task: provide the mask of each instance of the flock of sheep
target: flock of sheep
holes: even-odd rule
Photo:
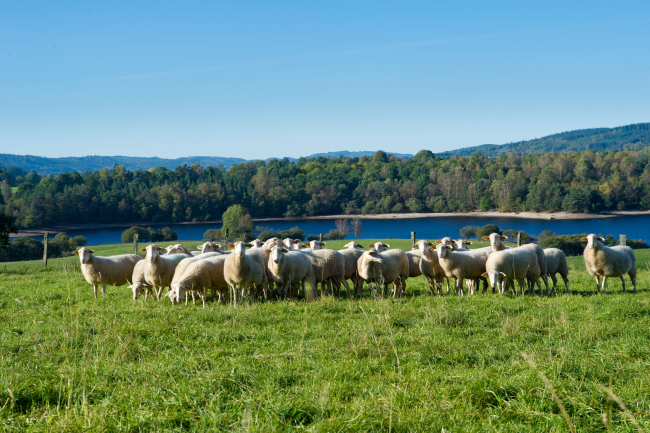
[[[422,240],[416,243],[411,251],[405,252],[380,242],[369,245],[365,252],[357,242],[350,242],[340,251],[322,248],[325,244],[318,241],[303,243],[299,240],[273,238],[266,241],[238,242],[229,245],[231,251],[223,251],[219,244],[206,242],[193,253],[179,243],[163,249],[154,243],[142,249],[147,254],[144,259],[134,253],[101,258],[93,255],[94,251],[84,247],[74,252],[80,259],[82,272],[87,282],[93,285],[95,297],[100,284],[104,295],[106,285],[130,285],[135,301],[144,291],[145,299],[152,289],[159,300],[164,288],[169,288],[167,295],[173,303],[188,302],[188,295],[199,296],[205,306],[207,289],[220,302],[230,299],[236,307],[238,294],[246,298],[249,288],[268,301],[274,295],[284,298],[296,296],[301,289],[307,300],[317,299],[318,295],[317,284],[321,284],[321,294],[331,293],[339,297],[341,285],[351,294],[348,280],[352,282],[355,296],[361,295],[363,283],[372,284],[385,295],[392,284],[392,297],[403,296],[408,278],[423,275],[427,278],[431,293],[441,295],[445,280],[448,295],[452,279],[456,295],[473,294],[483,281],[483,294],[489,287],[502,293],[511,289],[516,294],[515,281],[523,294],[527,290],[534,295],[536,286],[542,293],[541,278],[548,296],[557,286],[556,274],[560,274],[569,293],[568,270],[565,254],[556,248],[543,249],[534,243],[514,248],[506,247],[501,241],[506,238],[494,233],[483,238],[490,241],[489,247],[468,250],[469,241],[444,238],[434,243]],[[607,247],[602,243],[604,239],[592,234],[582,239],[587,242],[584,257],[587,271],[596,278],[598,291],[604,293],[607,277],[619,277],[625,289],[624,275],[629,274],[636,294],[636,260],[633,250],[626,246]],[[548,277],[552,279],[552,290],[549,290]]]

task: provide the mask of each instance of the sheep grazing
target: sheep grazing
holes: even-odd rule
[[[486,250],[480,251],[472,250],[474,251],[461,252],[453,251],[453,247],[449,245],[438,244],[436,248],[439,264],[444,272],[446,277],[454,279],[455,283],[456,295],[463,295],[463,280],[468,279],[473,280],[480,279],[484,281],[484,292],[487,287],[487,281],[482,275],[485,271],[485,264],[491,252]]]
[[[601,243],[606,240],[593,234],[591,234],[580,239],[586,241],[587,245],[583,254],[587,271],[596,278],[598,292],[604,294],[606,285],[606,281],[608,277],[618,277],[621,281],[624,293],[626,289],[625,286],[624,275],[628,274],[631,280],[636,294],[636,258],[632,249],[627,246],[620,246],[608,247]],[[600,277],[603,277],[601,291],[601,286]]]
[[[544,250],[547,276],[551,278],[553,283],[553,292],[556,292],[557,280],[555,274],[559,273],[565,284],[566,293],[569,294],[568,271],[568,267],[565,254],[562,250],[555,248],[548,248]]]
[[[379,286],[383,285],[383,293],[386,295],[388,284],[393,284],[393,297],[399,296],[403,296],[406,287],[406,283],[409,273],[409,262],[404,251],[398,249],[379,252],[375,249],[371,249],[364,252],[358,260],[357,266],[360,277],[365,281],[369,283],[374,281],[379,291]]]
[[[513,291],[516,295],[516,290],[514,285],[514,281],[518,281],[522,295],[525,292],[526,284],[525,278],[529,275],[533,278],[534,283],[539,287],[541,294],[542,288],[539,280],[540,274],[536,252],[531,249],[516,248],[495,252],[489,255],[485,264],[485,272],[481,275],[485,278],[489,278],[493,293],[497,287],[501,294],[512,282]]]
[[[147,283],[153,286],[156,291],[157,298],[160,299],[160,295],[165,287],[170,287],[175,271],[176,266],[184,259],[193,256],[185,254],[162,255],[161,252],[165,250],[155,244],[151,244],[146,247],[141,249],[142,252],[146,252],[145,263],[145,279]]]
[[[211,253],[199,254],[195,256],[188,257],[180,261],[180,262],[176,267],[172,281],[172,285],[176,281],[176,277],[182,276],[186,269],[193,263],[197,261],[202,260],[209,257],[220,256],[227,257],[219,252],[209,252]],[[214,299],[217,294],[216,288],[211,288],[211,294]],[[219,302],[221,299],[221,293],[219,293]]]
[[[187,292],[192,292],[193,301],[195,293],[199,295],[205,309],[205,289],[210,289],[219,291],[221,300],[221,294],[227,291],[228,285],[225,280],[224,273],[225,261],[229,256],[216,254],[191,261],[179,274],[174,276],[173,282],[171,284],[171,289],[166,295],[175,303],[180,303],[182,298],[185,297]],[[187,297],[185,303],[187,306]]]
[[[242,290],[242,297],[245,297],[247,289],[252,286],[255,287],[263,286],[266,297],[268,300],[267,285],[267,278],[263,261],[261,256],[254,253],[246,254],[246,243],[239,241],[228,246],[233,249],[233,253],[226,258],[224,271],[224,275],[226,282],[231,289],[233,294],[233,303],[236,308],[237,304],[237,291]]]
[[[373,248],[378,252],[382,252],[387,250],[391,247],[390,246],[389,244],[385,244],[382,242],[376,242],[372,244],[367,245],[371,248]]]
[[[345,263],[345,280],[352,280],[354,288],[355,295],[359,296],[361,291],[362,281],[359,276],[357,268],[357,262],[363,253],[362,246],[356,242],[352,241],[345,245],[344,249],[337,251],[343,256]]]
[[[506,246],[500,241],[508,239],[506,238],[508,237],[500,235],[497,233],[493,233],[488,236],[483,236],[483,238],[482,239],[486,241],[490,240],[490,248],[494,251],[501,251],[505,249],[506,249],[510,248]]]
[[[289,289],[292,284],[301,283],[303,292],[307,300],[313,299],[316,292],[316,281],[311,262],[307,256],[297,251],[290,251],[279,246],[275,246],[270,250],[265,251],[269,254],[268,268],[270,277],[277,283],[280,284],[283,291],[283,296],[286,300]],[[309,283],[312,293],[308,294],[305,289],[305,282]]]
[[[425,240],[419,240],[414,247],[418,248],[421,253],[420,270],[422,273],[429,280],[429,288],[432,295],[436,293],[436,287],[438,296],[442,295],[442,283],[445,276],[444,272],[439,264],[437,255],[435,252],[435,244],[429,242]],[[449,283],[447,278],[447,293],[449,293]]]
[[[109,257],[100,257],[94,256],[94,251],[83,247],[77,251],[73,251],[73,254],[78,255],[80,259],[82,273],[87,282],[93,286],[95,299],[97,296],[98,285],[102,285],[102,295],[106,294],[106,285],[120,286],[128,283],[132,278],[135,265],[142,259],[139,255],[133,254],[118,255]]]
[[[178,254],[197,255],[201,253],[197,251],[191,251],[187,248],[181,244],[176,244],[174,245],[170,245],[165,248],[166,252],[167,255]]]
[[[316,282],[321,284],[321,289],[325,294],[332,283],[334,287],[333,293],[340,296],[340,287],[342,283],[349,295],[350,289],[345,276],[345,259],[342,254],[337,251],[326,249],[313,251],[309,250],[300,250],[299,252],[307,256],[311,262]]]
[[[217,243],[208,241],[198,246],[197,247],[198,250],[201,250],[201,254],[210,253],[214,252],[223,253],[224,252],[221,245]]]
[[[147,299],[147,295],[151,292],[151,285],[147,283],[144,275],[145,273],[145,266],[146,262],[143,260],[139,260],[136,264],[133,271],[131,282],[129,286],[133,292],[133,301],[137,300],[138,297],[141,292],[146,289],[145,294],[145,299]]]

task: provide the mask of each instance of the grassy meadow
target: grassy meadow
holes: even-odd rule
[[[314,303],[276,301],[233,307],[210,302],[205,306],[172,306],[169,301],[132,300],[128,287],[107,287],[107,296],[94,300],[91,286],[82,278],[77,257],[51,260],[44,270],[40,261],[0,265],[0,431],[277,431],[512,432],[571,431],[559,403],[577,431],[629,432],[650,430],[650,250],[637,251],[638,295],[623,294],[620,282],[610,278],[607,295],[597,296],[595,282],[585,271],[582,257],[569,258],[571,295],[565,295],[562,282],[555,297],[492,295],[431,297],[424,277],[409,279],[405,299],[374,299],[366,289],[362,300],[322,298]],[[131,245],[93,246],[99,256],[130,252]],[[410,240],[385,240],[394,247],[410,249]],[[629,412],[624,412],[603,387],[609,387]],[[333,241],[326,246],[339,249],[346,241]],[[200,242],[182,242],[192,250]]]

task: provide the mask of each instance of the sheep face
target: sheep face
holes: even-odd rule
[[[587,248],[596,248],[599,240],[600,241],[602,242],[606,240],[605,239],[601,237],[599,237],[594,234],[591,234],[586,237],[581,238],[581,241],[586,241],[587,243]]]
[[[454,248],[449,245],[439,244],[436,246],[436,250],[440,258],[443,258],[447,256],[448,251],[453,249]]]
[[[165,248],[166,249],[166,253],[167,255],[176,254],[186,254],[190,255],[191,254],[189,250],[181,244],[174,244],[176,245],[172,245]]]
[[[305,246],[305,245],[300,242],[300,240],[294,240],[294,244],[292,246],[292,250],[300,250],[306,247]]]
[[[419,249],[423,254],[430,250],[433,245],[434,247],[434,244],[429,242],[425,240],[421,240],[417,242],[413,248],[414,249]]]
[[[375,251],[380,252],[386,251],[386,250],[390,248],[390,246],[389,244],[385,244],[381,242],[375,242],[374,244],[370,244],[369,246],[370,248],[374,248]]]
[[[197,246],[197,249],[201,250],[202,253],[217,252],[223,252],[223,251],[220,244],[215,243],[211,242],[205,242],[204,244]]]
[[[180,282],[182,283],[176,283],[172,284],[170,291],[166,294],[172,302],[172,304],[179,303],[184,298],[186,289],[188,288],[187,284]]]
[[[247,244],[249,247],[254,248],[260,248],[265,244],[258,239],[255,239]]]
[[[362,245],[354,241],[352,241],[345,245],[344,248],[353,249],[362,249]]]
[[[313,240],[309,242],[309,246],[312,251],[323,249],[321,248],[327,244],[324,242],[320,242],[316,240]]]
[[[364,254],[366,254],[369,262],[382,263],[383,263],[383,258],[382,258],[380,253],[375,250],[369,250]]]
[[[145,248],[141,249],[142,252],[146,252],[146,255],[145,260],[152,262],[159,256],[161,255],[162,251],[164,251],[163,248],[162,248],[155,244],[150,244],[152,245],[149,245]]]
[[[229,244],[229,247],[233,249],[233,253],[237,255],[237,256],[241,258],[245,255],[246,245],[244,242],[239,241],[234,244]]]
[[[493,233],[488,236],[484,236],[482,240],[488,240],[490,241],[490,245],[493,249],[498,247],[498,244],[499,246],[501,240],[505,240],[508,238],[505,236],[501,236],[497,233]]]
[[[275,264],[279,264],[282,260],[284,256],[284,253],[290,252],[282,247],[276,246],[271,249],[266,251],[270,253],[270,258]]]
[[[130,289],[131,287],[133,294],[133,299],[134,301],[138,299],[138,296],[142,293],[144,285],[143,287],[142,283],[134,283],[129,286]]]
[[[78,255],[80,259],[80,263],[83,265],[90,261],[92,256],[90,255],[94,253],[94,250],[91,250],[84,247],[83,247],[77,251],[73,251],[73,254]]]
[[[491,271],[483,273],[482,276],[488,278],[489,278],[491,288],[496,288],[499,282],[503,281],[503,277],[507,276],[506,275],[505,273],[497,271],[498,270],[491,270]]]
[[[461,239],[454,241],[457,248],[462,249],[467,249],[468,247],[468,245],[472,245],[472,242],[466,240]]]

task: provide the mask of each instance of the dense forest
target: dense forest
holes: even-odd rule
[[[500,145],[489,144],[459,149],[438,154],[443,157],[458,156],[469,156],[474,153],[478,152],[491,157],[505,155],[511,152],[520,155],[525,155],[555,152],[575,152],[587,150],[602,151],[637,150],[650,145],[650,123],[642,123],[610,128],[598,128],[577,130],[555,134],[535,139]]]
[[[441,158],[422,150],[411,159],[401,159],[379,151],[373,157],[302,158],[296,162],[281,160],[246,162],[234,165],[227,169],[223,167],[179,166],[172,170],[163,167],[142,171],[130,171],[121,166],[97,171],[74,172],[42,177],[36,173],[13,168],[4,169],[0,176],[0,212],[15,217],[20,228],[33,228],[65,223],[181,221],[217,220],[231,204],[241,204],[254,216],[288,216],[342,214],[370,214],[394,212],[438,212],[483,210],[595,212],[612,209],[650,209],[650,148],[639,151],[556,153],[520,156],[513,153],[492,158],[476,153],[468,157]]]

